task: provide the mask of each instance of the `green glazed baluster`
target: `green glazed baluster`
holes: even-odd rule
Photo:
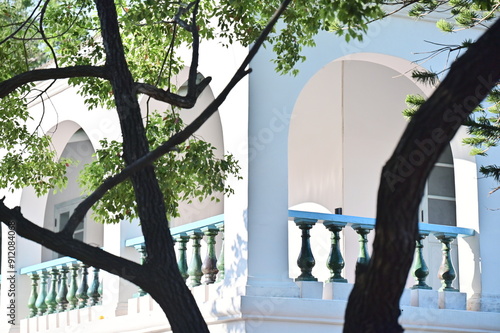
[[[63,265],[65,266],[60,266],[60,281],[59,290],[56,297],[57,307],[57,312],[62,312],[66,310],[68,303],[67,297],[66,297],[68,293],[67,276],[68,270],[67,266]]]
[[[57,268],[51,268],[50,271],[51,279],[49,291],[45,300],[45,302],[47,306],[47,314],[51,314],[56,312],[57,303],[56,299],[57,295],[57,284],[58,280],[59,272]]]
[[[423,232],[421,231],[418,238],[416,242],[415,257],[413,266],[412,273],[415,278],[416,284],[411,287],[411,289],[433,289],[426,284],[426,279],[429,273],[429,270],[423,256],[423,246],[422,241],[430,234],[427,232]]]
[[[197,230],[198,231],[193,231],[189,233],[190,237],[193,241],[192,247],[193,249],[191,261],[189,267],[188,272],[190,279],[190,287],[195,287],[201,285],[201,278],[203,275],[202,270],[201,272],[202,262],[200,252],[200,248],[201,246],[200,241],[204,235],[201,231]]]
[[[189,276],[188,271],[187,257],[186,254],[187,247],[186,245],[189,240],[189,236],[185,234],[181,234],[176,238],[176,242],[179,244],[178,247],[178,253],[179,255],[177,263],[178,268],[181,275],[184,280],[185,282]]]
[[[367,236],[373,228],[373,226],[367,225],[353,225],[352,228],[358,233],[359,237],[359,254],[357,260],[357,265],[368,265],[368,264],[370,260],[370,256],[367,247]]]
[[[439,239],[442,244],[442,262],[439,271],[438,276],[442,281],[442,287],[438,290],[443,291],[452,291],[456,292],[459,290],[451,286],[453,281],[456,277],[456,275],[451,258],[450,253],[450,245],[457,236],[454,234],[450,234],[440,233],[435,235],[437,239]]]
[[[37,288],[38,285],[37,280],[39,280],[39,276],[35,273],[30,273],[32,274],[29,274],[31,281],[31,291],[30,296],[28,302],[28,308],[30,309],[29,316],[30,318],[35,316],[37,313],[36,301],[38,297]]]
[[[329,256],[327,262],[327,267],[330,271],[331,275],[327,282],[339,282],[346,283],[347,281],[341,274],[345,264],[340,248],[339,242],[340,238],[339,234],[345,226],[347,224],[345,223],[330,221],[326,221],[322,224],[331,232],[331,246]]]
[[[215,245],[216,241],[215,238],[218,234],[218,230],[213,226],[205,228],[201,229],[207,237],[208,249],[207,254],[202,266],[202,271],[204,279],[203,284],[212,284],[215,282],[218,271],[217,266],[217,259],[215,253]]]
[[[219,272],[218,273],[216,282],[220,282],[224,280],[225,275],[224,254],[224,245],[225,247],[224,240],[224,224],[222,223],[218,223],[220,224],[216,224],[216,226],[219,230],[219,232],[221,235],[221,248],[218,260],[217,268]]]
[[[301,248],[299,256],[297,260],[297,264],[301,270],[302,273],[294,280],[296,281],[318,281],[312,274],[312,270],[315,265],[315,261],[310,245],[310,230],[315,224],[318,220],[311,219],[295,218],[294,221],[297,226],[303,231],[301,236],[302,240]]]
[[[88,294],[90,301],[90,306],[94,306],[98,304],[101,295],[99,293],[99,268],[93,268],[93,280],[91,285],[89,289],[88,290]]]
[[[141,265],[144,265],[145,261],[146,263],[147,257],[146,248],[144,244],[139,244],[141,245],[136,245],[135,248],[139,253],[140,255],[140,261]],[[140,287],[139,286],[138,292],[133,296],[136,297],[140,297],[148,294],[147,293],[146,291],[145,291]]]
[[[40,278],[40,289],[35,305],[37,309],[37,315],[39,316],[44,315],[47,311],[47,306],[45,302],[45,300],[47,296],[47,282],[48,274],[44,269],[43,271],[39,271],[38,274]]]
[[[88,265],[82,263],[81,266],[82,270],[81,275],[81,282],[79,287],[77,291],[76,297],[78,298],[78,308],[83,308],[87,306],[87,301],[89,297],[87,294],[88,287]]]
[[[72,310],[77,308],[78,300],[76,296],[77,291],[78,289],[78,285],[77,281],[79,266],[78,264],[72,264],[69,269],[70,271],[70,284],[67,295],[68,305],[68,310]]]

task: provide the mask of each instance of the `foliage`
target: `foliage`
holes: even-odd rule
[[[471,1],[461,0],[452,0],[450,1],[419,1],[409,12],[410,16],[420,18],[436,10],[443,4],[447,5],[443,11],[450,13],[449,18],[436,21],[436,25],[442,32],[451,33],[477,26],[482,26],[487,28],[487,24],[495,18],[500,6],[500,0],[475,0]],[[500,141],[500,90],[497,85],[483,103],[479,105],[465,123],[471,136],[462,140],[464,144],[471,146],[471,154],[485,156],[490,148],[498,146]],[[428,58],[444,53],[448,60],[453,53],[458,54],[472,45],[473,41],[466,39],[459,45],[443,45],[432,53]],[[437,84],[439,77],[447,71],[437,72],[416,70],[412,72],[412,77],[421,82],[432,85]],[[409,107],[402,112],[407,117],[411,117],[426,100],[422,96],[414,95],[408,95],[406,101]],[[496,165],[489,165],[480,167],[480,172],[484,175],[500,182],[500,167]]]
[[[43,65],[50,67],[63,67],[83,65],[103,65],[106,60],[100,35],[101,31],[93,0],[4,0],[0,5],[0,52],[4,65],[0,71],[0,81]],[[192,47],[193,37],[188,27],[192,15],[194,2],[173,2],[165,0],[118,0],[116,5],[127,62],[135,81],[147,83],[168,91],[176,91],[170,79],[186,65],[178,50]],[[278,56],[274,61],[279,72],[297,74],[296,63],[306,60],[301,51],[303,47],[314,46],[313,36],[320,31],[332,31],[344,35],[347,40],[354,38],[361,39],[362,33],[367,30],[367,23],[382,16],[381,1],[357,0],[353,1],[327,0],[314,1],[298,0],[283,15],[280,27],[269,36],[269,41]],[[32,184],[40,195],[52,187],[64,186],[65,178],[63,170],[68,161],[56,161],[56,157],[50,149],[50,139],[38,130],[29,135],[25,127],[28,120],[26,110],[29,104],[45,98],[43,91],[28,101],[21,97],[33,87],[27,86],[19,92],[2,101],[2,113],[10,112],[1,131],[19,134],[17,138],[5,137],[4,144],[25,147],[17,152],[11,149],[4,158],[0,169],[11,171],[0,174],[0,187],[21,188]],[[197,15],[197,27],[202,41],[217,38],[227,45],[237,42],[247,46],[253,43],[279,4],[278,0],[264,1],[202,0]],[[89,109],[101,106],[109,109],[114,107],[113,91],[108,81],[94,77],[69,78],[70,84],[77,86]],[[170,202],[169,212],[175,216],[175,206]],[[118,149],[115,143],[108,143],[107,149]],[[10,168],[14,163],[22,163],[21,168]],[[167,140],[165,133],[158,142]],[[29,153],[39,157],[28,159]],[[172,196],[183,199],[182,194]],[[33,115],[40,118],[44,115]]]
[[[30,129],[27,124],[28,120],[33,120],[26,109],[26,89],[22,89],[0,100],[0,119],[2,119],[2,126],[0,126],[0,135],[2,139],[0,143],[0,150],[5,151],[0,161],[0,188],[5,188],[11,191],[31,185],[39,196],[45,194],[52,188],[63,188],[67,180],[65,174],[70,161],[65,158],[56,163],[55,151],[51,150],[50,137],[38,135],[40,128]]]
[[[469,128],[469,133],[471,137],[464,139],[464,144],[465,143],[473,147],[472,154],[485,156],[489,148],[498,146],[500,139],[500,90],[496,87],[490,94],[483,105],[478,108],[472,117],[468,120],[466,124]]]
[[[216,148],[209,143],[193,136],[191,139],[177,146],[177,150],[166,154],[154,163],[158,180],[163,194],[168,217],[178,217],[178,203],[182,201],[190,202],[194,198],[200,201],[210,196],[212,200],[220,200],[214,196],[214,192],[233,193],[233,189],[224,185],[228,176],[238,174],[239,166],[232,155],[226,155],[221,159],[217,158],[215,153]],[[80,176],[81,185],[89,193],[93,192],[107,177],[117,173],[124,168],[124,163],[121,157],[122,148],[120,142],[103,140],[101,142],[102,148],[96,151],[94,161],[90,164],[86,165]],[[111,189],[93,208],[95,221],[105,223],[117,223],[125,219],[131,220],[138,217],[134,194],[131,182],[127,181]],[[165,116],[155,111],[148,117],[147,137],[152,149],[158,147],[164,139],[180,131],[184,125],[179,115],[175,112]]]

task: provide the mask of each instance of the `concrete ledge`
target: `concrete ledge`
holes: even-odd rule
[[[347,301],[350,293],[352,291],[353,285],[352,283],[329,282],[325,282],[324,285],[322,298],[325,300],[338,300]]]
[[[467,295],[465,293],[449,291],[439,291],[438,294],[438,305],[440,309],[466,310],[467,299]]]
[[[410,305],[414,307],[428,308],[433,309],[438,309],[438,292],[433,290],[423,289],[414,289],[410,291]]]
[[[323,289],[323,284],[322,282],[312,281],[295,281],[300,290],[300,297],[303,298],[322,299]]]
[[[309,333],[342,333],[345,309],[348,302],[342,301],[305,298],[269,297],[251,296],[239,296],[239,297],[220,299],[199,304],[201,310],[212,333],[242,332],[253,333],[285,332],[290,333],[301,333],[305,330]],[[445,333],[468,332],[473,333],[500,332],[500,313],[464,311],[458,310],[424,308],[411,306],[403,306],[400,321],[407,333]],[[105,318],[91,317],[89,321],[64,327],[46,329],[38,332],[62,333],[73,332],[112,333],[118,332],[123,333],[170,332],[170,326],[164,314],[158,306],[145,307],[140,312],[124,316]],[[47,316],[36,318],[21,320],[22,333],[33,333],[39,331],[31,329],[31,322],[35,320],[37,325],[47,321]],[[142,301],[133,299],[131,303],[139,306]],[[28,332],[24,323],[30,322],[30,329]]]

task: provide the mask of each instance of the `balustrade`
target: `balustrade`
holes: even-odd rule
[[[27,274],[31,280],[31,293],[28,301],[29,315],[31,317],[72,310],[99,304],[102,294],[102,283],[99,278],[99,269],[93,268],[74,259],[66,257],[21,269],[21,274]],[[350,226],[359,236],[359,253],[356,264],[368,264],[370,259],[367,243],[369,234],[376,224],[373,219],[341,215],[340,209],[336,214],[324,214],[290,210],[289,215],[301,232],[301,244],[297,264],[301,271],[295,281],[315,281],[319,280],[312,274],[316,263],[311,246],[314,242],[309,231],[318,223],[322,223],[329,233],[331,238],[329,254],[325,264],[331,273],[325,282],[347,282],[342,273],[345,263],[340,243],[342,232]],[[224,223],[223,214],[210,218],[170,229],[172,236],[177,245],[177,265],[181,275],[190,287],[218,282],[224,279]],[[442,281],[441,291],[459,291],[452,286],[456,275],[450,255],[450,244],[459,236],[472,236],[475,230],[469,229],[419,223],[420,232],[416,243],[415,256],[412,273],[415,278],[415,283],[412,289],[432,289],[426,282],[427,277],[434,268],[429,269],[423,255],[423,240],[431,234],[442,243],[442,263],[439,269],[439,276]],[[125,241],[127,246],[133,246],[140,254],[142,264],[147,260],[143,236]],[[219,256],[216,255],[216,236],[221,244]],[[202,261],[201,252],[202,246],[207,255]],[[142,296],[147,293],[140,289],[136,296]],[[188,265],[188,252],[192,254]],[[206,239],[206,245],[201,240]]]
[[[323,221],[323,225],[331,234],[331,246],[326,265],[330,272],[330,276],[325,282],[348,282],[341,274],[345,264],[339,243],[341,231],[350,226],[359,236],[359,254],[355,265],[365,265],[369,263],[370,257],[367,245],[368,241],[368,235],[375,226],[375,219],[341,215],[341,209],[337,209],[335,214],[327,214],[289,210],[289,216],[302,231],[302,241],[297,264],[302,273],[294,280],[299,281],[317,281],[312,272],[315,261],[310,245],[315,241],[311,237],[309,232],[314,225]],[[451,285],[457,276],[450,255],[451,248],[450,244],[459,236],[465,237],[474,235],[474,230],[470,229],[440,225],[419,223],[420,230],[416,245],[414,261],[412,273],[415,278],[415,284],[411,289],[433,289],[426,283],[426,279],[429,274],[429,269],[423,255],[423,240],[432,233],[442,244],[442,262],[438,274],[443,286],[438,291],[460,291]],[[438,267],[433,268],[436,272]]]
[[[177,227],[171,228],[170,232],[174,240],[177,244],[177,266],[182,277],[190,287],[195,287],[204,284],[211,284],[224,280],[224,222],[223,215],[218,215],[213,217]],[[141,263],[144,263],[145,246],[143,237],[126,240],[126,246],[133,246],[137,251],[141,253]],[[221,248],[219,256],[216,255],[216,237],[220,234],[221,244]],[[201,252],[203,239],[206,239],[206,257],[202,259]],[[141,296],[147,294],[141,290],[135,296]],[[191,257],[188,265],[188,249],[191,253]]]
[[[64,257],[21,269],[20,274],[25,274],[29,276],[31,280],[31,291],[27,306],[29,309],[29,317],[39,316],[92,306],[96,305],[100,303],[102,290],[99,293],[99,270],[94,268],[92,285],[89,287],[87,281],[88,270],[89,266],[69,257]]]

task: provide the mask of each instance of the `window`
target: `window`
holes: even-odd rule
[[[54,228],[56,231],[60,231],[64,228],[73,212],[77,206],[82,200],[82,198],[77,198],[72,200],[60,203],[55,205],[54,218]],[[84,223],[80,223],[75,231],[73,235],[74,238],[79,240],[83,242],[84,240]]]
[[[421,212],[419,218],[420,222],[426,222],[436,224],[456,226],[456,212],[455,189],[454,172],[453,159],[450,147],[448,146],[436,163],[428,179],[421,205]]]

